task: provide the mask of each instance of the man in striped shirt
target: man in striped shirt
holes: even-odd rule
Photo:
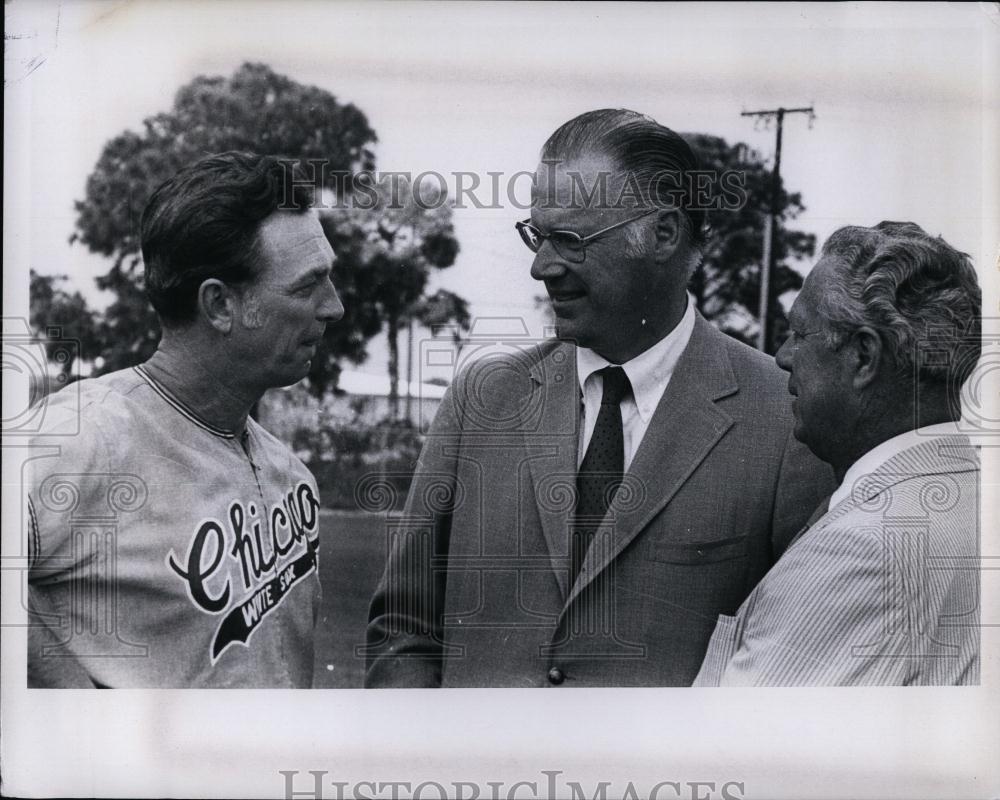
[[[829,238],[789,315],[791,334],[777,355],[778,365],[790,373],[789,390],[794,397],[795,436],[833,467],[840,485],[733,616],[720,616],[695,686],[949,685],[979,683],[979,461],[977,451],[960,431],[960,390],[980,356],[981,292],[969,258],[912,223],[883,222],[873,228],[846,227]]]

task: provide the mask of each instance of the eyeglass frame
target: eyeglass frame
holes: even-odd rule
[[[515,227],[525,245],[534,253],[538,253],[545,241],[549,241],[558,254],[572,263],[584,263],[586,255],[586,246],[595,239],[611,231],[643,218],[661,210],[659,207],[647,210],[641,214],[616,223],[586,236],[581,236],[574,231],[558,229],[545,233],[533,225],[530,218],[515,223]],[[574,255],[579,254],[581,258],[577,260],[564,253],[550,238],[556,235],[571,236],[578,240],[572,246],[580,249],[568,251]],[[536,250],[526,238],[524,230],[529,227],[535,231],[542,242],[538,246]]]
[[[788,331],[789,335],[786,339],[784,344],[788,344],[792,349],[797,351],[800,346],[811,336],[820,335],[829,336],[830,331],[822,328],[816,329],[802,333],[789,326]]]

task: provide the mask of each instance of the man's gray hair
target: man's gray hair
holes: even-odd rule
[[[972,372],[981,352],[981,291],[969,256],[953,248],[940,237],[932,237],[913,222],[886,222],[871,228],[856,226],[843,227],[832,234],[823,246],[821,256],[833,259],[832,264],[836,277],[819,303],[819,312],[828,324],[828,344],[838,349],[853,331],[866,325],[878,331],[899,370],[929,381],[948,381],[959,387]]]

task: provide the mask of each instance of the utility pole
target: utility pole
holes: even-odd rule
[[[412,366],[414,338],[414,322],[412,313],[408,319],[407,340],[407,360],[406,383],[405,417],[408,424],[413,425],[412,410],[412,388],[413,373]]]
[[[770,198],[768,208],[768,216],[764,234],[763,255],[761,269],[761,283],[759,311],[760,330],[758,337],[758,349],[764,352],[770,352],[771,346],[770,328],[771,318],[770,312],[771,278],[774,266],[774,242],[776,238],[780,197],[780,168],[782,143],[783,121],[785,115],[795,113],[808,113],[810,118],[810,127],[815,116],[813,106],[798,108],[783,108],[742,112],[740,116],[763,118],[768,121],[774,117],[777,122],[775,158],[772,172]]]

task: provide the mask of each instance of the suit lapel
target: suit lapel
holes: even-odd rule
[[[575,349],[572,344],[560,343],[531,368],[530,372],[541,408],[538,426],[525,426],[524,435],[532,486],[543,533],[549,552],[552,570],[564,598],[568,594],[569,552],[569,521],[572,515],[572,499],[575,495],[580,414],[580,394],[576,371]]]
[[[610,533],[610,541],[602,545],[600,533],[585,558],[585,565],[570,595],[570,601],[622,551],[671,499],[733,423],[732,418],[716,407],[714,401],[737,391],[738,387],[721,334],[698,314],[690,342],[681,357],[643,438],[626,476],[626,493],[616,496],[615,506],[606,518],[604,528]]]

